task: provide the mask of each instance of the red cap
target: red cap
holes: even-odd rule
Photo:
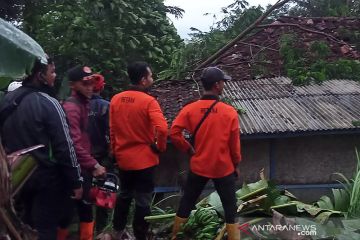
[[[94,89],[92,89],[96,92],[99,92],[100,91],[104,88],[105,82],[104,77],[100,74],[93,74],[92,77],[93,75],[94,83]]]

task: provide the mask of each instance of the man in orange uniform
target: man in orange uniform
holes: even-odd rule
[[[226,227],[229,240],[236,240],[240,239],[240,233],[235,220],[236,208],[235,185],[235,178],[238,172],[237,166],[241,159],[240,148],[239,124],[237,111],[232,107],[219,101],[219,95],[221,95],[224,87],[224,81],[232,79],[221,70],[215,67],[209,67],[204,70],[202,74],[201,79],[205,91],[201,99],[186,106],[182,109],[174,121],[170,131],[170,137],[173,144],[179,149],[191,155],[190,170],[185,187],[184,192],[174,223],[172,239],[176,239],[176,235],[180,228],[181,224],[185,223],[195,205],[195,203],[209,179],[212,179],[222,202],[225,212]],[[192,134],[192,144],[186,141],[182,133],[184,128]],[[194,135],[195,130],[206,113],[208,114]]]
[[[129,209],[132,199],[135,198],[135,213],[133,223],[133,228],[136,239],[145,240],[148,229],[148,225],[144,219],[145,216],[150,214],[150,204],[154,187],[154,182],[153,180],[155,167],[159,162],[159,158],[158,153],[165,151],[166,147],[167,131],[167,123],[156,99],[146,93],[146,92],[153,83],[152,73],[148,64],[144,62],[136,62],[129,65],[127,70],[131,85],[130,89],[114,96],[111,101],[110,106],[110,137],[112,150],[120,170],[121,189],[114,212],[113,226],[117,234],[116,239],[120,239],[126,226]]]

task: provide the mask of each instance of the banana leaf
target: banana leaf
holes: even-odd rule
[[[47,59],[46,55],[44,51],[38,43],[29,36],[11,24],[0,18],[0,86],[0,90],[6,87],[12,79],[22,78],[30,73],[36,59],[39,59],[43,63],[47,63]]]
[[[25,155],[23,156],[22,156],[20,161],[18,165],[13,169],[12,176],[12,187],[13,191],[12,195],[15,196],[19,191],[32,174],[33,174],[37,167],[37,163],[35,159],[30,155]]]
[[[331,200],[328,196],[323,196],[314,204],[317,205],[319,208],[326,209],[334,210],[334,208],[333,204]]]
[[[315,236],[311,236],[311,238],[315,240],[319,239],[324,239],[347,240],[356,240],[360,239],[360,233],[356,233],[360,230],[360,223],[358,219],[350,220],[343,220],[341,221],[343,226],[335,224],[333,223],[335,222],[329,222],[325,224],[321,224],[313,220],[304,218],[296,218],[296,223],[300,225],[311,225],[315,226],[316,230],[316,234]]]
[[[297,210],[297,203],[293,202],[291,202],[287,203],[273,206],[272,205],[271,209],[275,210],[280,213],[282,214],[286,214],[288,216],[294,216],[299,215],[299,212]]]
[[[261,180],[259,181],[254,183],[246,184],[244,183],[242,188],[237,191],[236,194],[237,199],[241,200],[245,200],[251,198],[252,198],[258,195],[262,195],[266,190],[268,187],[268,182],[265,180]]]
[[[12,196],[16,195],[25,183],[29,177],[33,174],[37,167],[37,163],[35,159],[30,155],[28,153],[37,149],[44,147],[44,145],[37,145],[32,147],[31,147],[17,151],[12,153],[7,156],[8,161],[11,168],[11,172]]]
[[[351,231],[359,231],[360,229],[360,219],[346,219],[342,220],[342,223],[345,229]]]
[[[346,212],[348,210],[350,202],[350,196],[348,192],[344,189],[332,189],[333,194],[334,198],[334,210]]]

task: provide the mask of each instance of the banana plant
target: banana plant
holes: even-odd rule
[[[177,239],[185,239],[206,240],[212,240],[216,238],[218,230],[221,226],[222,220],[218,215],[218,212],[212,207],[208,207],[206,208],[200,208],[193,212],[191,214],[187,222],[182,226],[180,231],[177,235]]]
[[[32,230],[29,226],[23,224],[16,215],[13,205],[12,197],[17,193],[35,170],[37,165],[35,161],[28,153],[43,146],[44,145],[39,145],[18,151],[6,156],[1,143],[0,145],[0,192],[1,196],[0,203],[0,239],[30,240],[34,240],[37,239],[36,232]]]
[[[10,166],[11,172],[12,195],[14,197],[20,190],[25,183],[34,172],[35,171],[37,167],[37,163],[36,161],[29,153],[37,149],[44,147],[44,145],[38,145],[31,147],[14,152],[8,155],[7,158]]]

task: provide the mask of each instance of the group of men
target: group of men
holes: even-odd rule
[[[45,146],[34,151],[33,155],[39,165],[24,187],[23,191],[25,210],[24,221],[36,229],[40,240],[59,240],[66,239],[72,218],[73,209],[77,209],[80,222],[80,240],[93,240],[94,225],[93,210],[88,198],[93,177],[102,177],[115,166],[108,160],[113,156],[116,161],[121,186],[113,216],[114,239],[123,239],[131,203],[135,199],[135,209],[132,226],[135,239],[145,240],[150,225],[143,218],[150,214],[150,207],[154,186],[154,174],[159,163],[159,153],[166,151],[167,138],[180,150],[186,152],[191,156],[189,174],[175,219],[171,239],[176,239],[177,232],[186,221],[205,185],[211,178],[224,206],[228,240],[240,239],[239,230],[235,221],[236,206],[235,189],[235,179],[238,174],[238,164],[241,159],[238,115],[236,109],[218,100],[224,88],[224,82],[231,79],[220,68],[212,67],[204,69],[201,78],[204,89],[203,97],[199,100],[184,106],[174,121],[169,132],[167,122],[156,99],[147,93],[154,82],[150,66],[144,62],[135,62],[128,65],[127,71],[131,83],[129,89],[115,95],[110,103],[100,98],[100,93],[104,87],[104,78],[98,74],[94,74],[90,68],[85,66],[76,66],[68,71],[67,75],[72,91],[71,95],[62,105],[55,99],[54,83],[56,75],[54,62],[49,58],[47,64],[36,62],[31,74],[24,79],[21,87],[7,94],[0,105],[1,132],[2,142],[7,153],[40,144]],[[191,140],[186,140],[183,134],[184,129],[192,134]],[[9,113],[5,118],[3,113]],[[104,223],[99,228],[104,228]]]

